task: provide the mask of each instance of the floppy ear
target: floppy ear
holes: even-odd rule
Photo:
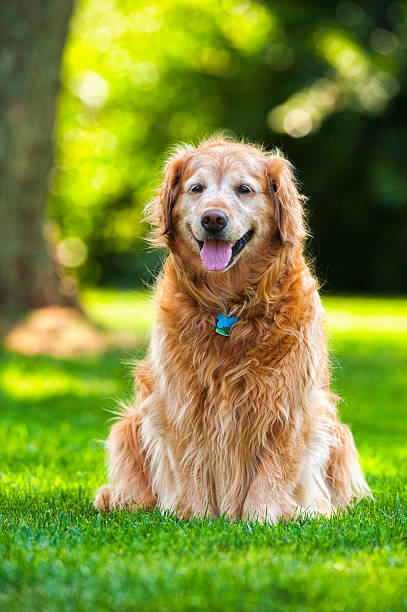
[[[303,202],[306,198],[298,193],[291,164],[277,151],[268,157],[266,175],[268,189],[274,204],[274,218],[282,244],[287,243],[298,244],[302,242],[307,234],[304,218]]]
[[[162,244],[164,237],[166,243],[172,236],[173,228],[171,215],[179,194],[186,162],[195,148],[186,144],[177,148],[167,161],[164,167],[164,179],[157,196],[151,204],[151,210],[150,219],[156,227],[154,234],[154,242]]]

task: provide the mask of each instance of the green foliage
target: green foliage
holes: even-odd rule
[[[156,270],[159,256],[144,253],[141,241],[147,226],[141,222],[143,207],[158,183],[160,165],[168,148],[181,140],[195,141],[219,129],[266,145],[282,147],[298,168],[305,193],[310,196],[311,225],[319,274],[337,289],[401,292],[407,289],[403,258],[407,245],[407,221],[405,161],[406,115],[404,111],[406,90],[407,2],[283,2],[167,0],[146,3],[127,0],[79,0],[64,57],[58,119],[56,166],[50,177],[51,190],[49,235],[57,244],[57,256],[68,277],[78,277],[88,283],[116,283],[134,286],[143,278],[152,279],[147,269]],[[68,279],[63,289],[73,291],[74,281]]]
[[[172,515],[156,512],[97,514],[91,505],[94,489],[104,481],[102,438],[106,437],[115,399],[131,395],[132,381],[129,374],[129,355],[113,353],[85,359],[60,360],[28,357],[4,352],[0,353],[2,419],[0,425],[0,609],[11,610],[220,610],[322,610],[326,611],[407,610],[406,534],[407,454],[405,351],[407,336],[407,300],[368,300],[349,298],[326,298],[332,343],[336,391],[346,399],[341,405],[342,419],[351,425],[376,502],[365,500],[356,507],[330,520],[306,518],[269,527],[253,522],[230,523],[227,519],[181,521]],[[142,305],[145,295],[97,291],[87,291],[82,304],[99,322],[114,330],[121,318],[125,328],[139,331],[141,313],[147,328],[152,317]]]

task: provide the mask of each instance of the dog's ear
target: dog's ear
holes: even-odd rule
[[[282,243],[291,243],[295,245],[301,243],[307,234],[304,218],[304,214],[303,203],[306,198],[300,195],[297,188],[291,164],[277,151],[268,157],[266,171],[267,186],[269,193],[274,205],[274,218],[279,235]]]
[[[179,195],[181,184],[186,163],[195,149],[192,146],[184,145],[177,148],[167,161],[164,167],[164,178],[156,198],[151,202],[149,218],[155,227],[153,237],[153,241],[157,244],[166,244],[171,239],[173,231],[172,220],[172,211]]]

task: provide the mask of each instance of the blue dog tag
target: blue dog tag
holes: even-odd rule
[[[231,331],[232,326],[237,322],[237,317],[235,316],[228,317],[221,314],[217,315],[216,332],[224,336],[229,336]]]

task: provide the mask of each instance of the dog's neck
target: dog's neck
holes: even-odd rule
[[[305,264],[302,254],[302,248],[295,249],[292,245],[288,244],[278,248],[278,253],[267,260],[257,261],[255,265],[247,266],[243,269],[237,265],[225,273],[213,273],[202,275],[197,274],[175,253],[171,253],[167,261],[165,272],[170,273],[176,281],[179,290],[189,295],[196,303],[198,307],[203,308],[217,314],[233,315],[250,318],[267,315],[273,310],[281,295],[282,280],[286,275],[287,270],[293,268],[304,268]]]

